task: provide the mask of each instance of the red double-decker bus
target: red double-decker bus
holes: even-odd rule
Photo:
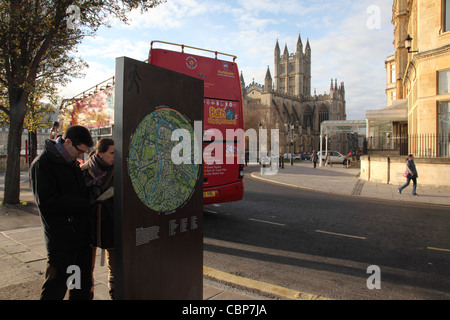
[[[160,41],[152,41],[150,50],[148,63],[204,80],[204,121],[203,125],[204,133],[203,147],[204,189],[203,194],[204,204],[210,204],[242,200],[244,190],[243,137],[244,124],[241,87],[239,74],[235,56],[214,51]],[[70,125],[78,124],[86,126],[91,130],[94,140],[104,137],[112,137],[114,120],[114,77],[104,82],[91,88],[67,102],[60,110],[59,120],[63,130]],[[153,47],[158,45],[162,47],[175,47],[177,51]],[[190,52],[198,52],[199,54],[187,53],[186,49]],[[211,130],[216,135],[208,135]],[[217,157],[215,153],[219,153],[223,157]],[[237,134],[231,136],[229,132]]]
[[[241,157],[244,153],[242,149],[244,136],[239,135],[227,138],[227,129],[235,132],[239,129],[244,129],[242,102],[242,94],[238,69],[234,56],[209,50],[159,41],[152,41],[148,63],[204,80],[204,128],[205,132],[213,129],[221,133],[221,139],[216,136],[214,141],[204,134],[203,148],[207,151],[208,145],[215,143],[213,154],[204,151],[204,204],[234,201],[242,199],[243,195],[243,162]],[[217,151],[222,151],[223,158],[216,162],[208,164]],[[155,48],[154,45],[178,47],[179,51],[174,51],[163,48]],[[213,57],[188,53],[186,50],[212,55]],[[228,60],[220,60],[218,56],[228,58]]]

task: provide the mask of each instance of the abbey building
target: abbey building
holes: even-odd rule
[[[295,53],[289,53],[286,44],[282,53],[277,40],[275,47],[274,56],[273,78],[269,67],[268,67],[263,85],[253,82],[247,85],[241,72],[241,84],[243,95],[244,118],[246,119],[246,128],[253,128],[257,130],[260,125],[266,129],[279,129],[280,135],[280,153],[295,153],[310,152],[315,149],[319,151],[320,139],[320,124],[327,120],[346,120],[346,108],[344,83],[331,80],[329,93],[319,94],[311,94],[311,48],[308,40],[304,49],[299,35]],[[345,134],[336,134],[329,137],[328,149],[339,151],[344,154],[349,152],[351,147]]]

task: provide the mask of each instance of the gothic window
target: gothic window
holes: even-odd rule
[[[289,66],[288,73],[294,72],[295,70],[295,68],[294,63],[289,63]]]
[[[280,78],[279,89],[280,91],[285,92],[286,88],[285,87],[285,78]]]
[[[303,114],[303,128],[306,129],[309,127],[312,128],[313,126],[313,114],[312,110],[310,106],[307,106]]]
[[[324,121],[325,121],[329,120],[329,115],[328,110],[326,106],[321,106],[321,108],[319,110],[319,124],[320,124]]]
[[[289,90],[288,90],[289,92],[288,93],[293,95],[294,94],[295,84],[295,78],[293,77],[289,77]]]

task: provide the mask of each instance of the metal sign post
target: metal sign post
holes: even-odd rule
[[[114,127],[115,151],[114,186],[115,208],[115,296],[119,299],[202,299],[203,289],[203,171],[201,162],[195,161],[203,148],[194,130],[194,122],[203,120],[204,82],[198,79],[128,58],[122,57],[116,60]]]

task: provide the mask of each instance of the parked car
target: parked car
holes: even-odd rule
[[[302,160],[311,160],[311,154],[307,152],[306,152],[302,154],[301,157]]]
[[[301,154],[292,154],[292,158],[295,160],[300,160],[301,158]],[[287,159],[290,160],[291,158],[291,154],[289,153],[284,153],[283,155],[283,159]]]
[[[347,157],[336,151],[327,150],[330,156],[330,161],[333,163],[338,163],[347,164]],[[325,160],[326,156],[326,151],[324,150],[318,152],[318,158],[321,160]]]

